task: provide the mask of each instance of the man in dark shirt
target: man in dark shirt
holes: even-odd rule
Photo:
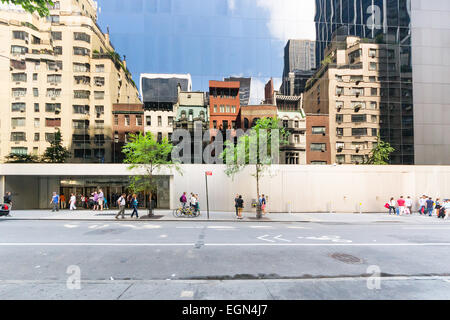
[[[433,207],[434,203],[431,197],[428,197],[430,198],[426,200],[427,211],[430,217],[431,215],[432,217]]]

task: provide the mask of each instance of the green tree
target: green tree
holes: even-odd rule
[[[6,159],[6,163],[37,163],[40,161],[39,160],[38,156],[30,154],[20,154],[10,153],[9,155],[5,157]]]
[[[153,216],[153,210],[151,202],[152,196],[157,190],[157,176],[154,175],[158,173],[163,169],[175,169],[181,173],[179,162],[171,160],[170,156],[174,147],[165,137],[162,141],[157,141],[152,134],[149,132],[144,135],[142,133],[130,135],[130,141],[121,149],[125,156],[124,163],[131,164],[127,167],[130,170],[136,169],[141,173],[130,176],[130,189],[134,192],[148,192],[150,201],[149,217]]]
[[[54,136],[54,140],[53,138],[51,142],[50,140],[50,145],[45,151],[42,157],[42,161],[44,162],[51,163],[65,163],[66,161],[71,155],[67,148],[65,148],[62,144],[62,135],[59,129],[55,132]]]
[[[385,165],[389,164],[390,156],[391,153],[395,151],[396,150],[392,147],[391,147],[390,143],[382,141],[380,137],[379,135],[376,147],[373,148],[369,155],[368,159],[365,164],[372,165]]]
[[[276,118],[261,118],[256,123],[246,134],[239,137],[236,145],[230,141],[225,141],[225,149],[220,156],[226,164],[226,168],[225,172],[228,176],[233,178],[236,174],[248,166],[255,166],[255,172],[252,176],[256,178],[256,187],[257,195],[256,199],[258,199],[260,194],[260,180],[273,164],[277,164],[272,157],[272,151],[279,156],[279,147],[288,143],[289,132],[286,131],[284,127],[280,126],[280,121]],[[257,206],[257,218],[261,218],[261,208],[258,201]]]
[[[53,1],[49,0],[0,0],[3,3],[19,5],[25,10],[30,13],[32,13],[36,12],[42,17],[48,16],[49,15],[49,11],[48,7],[54,5]]]

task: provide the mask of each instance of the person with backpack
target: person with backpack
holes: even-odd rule
[[[124,219],[125,210],[126,206],[126,195],[124,192],[119,198],[117,201],[117,203],[119,207],[119,211],[115,217],[115,219],[118,219],[119,215],[122,215],[122,219]]]
[[[185,209],[187,201],[186,192],[183,192],[183,193],[180,198],[180,202],[182,205],[183,209]]]
[[[237,218],[241,220],[242,218],[243,220],[242,213],[244,205],[244,200],[242,199],[242,195],[239,195],[239,198],[237,199],[238,209],[238,216]]]
[[[133,194],[131,202],[131,204],[133,211],[131,215],[131,217],[132,219],[135,213],[136,215],[136,219],[138,219],[139,218],[138,213],[138,204],[137,195],[135,194]]]
[[[426,201],[426,210],[427,208],[426,214],[427,212],[430,217],[431,217],[434,209],[434,203],[431,197],[429,197]]]

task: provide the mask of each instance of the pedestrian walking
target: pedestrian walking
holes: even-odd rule
[[[391,198],[388,204],[389,204],[389,214],[390,216],[391,212],[395,215],[396,211],[395,205],[396,207],[396,203],[393,196],[392,198],[391,196]]]
[[[52,206],[52,212],[59,211],[59,201],[60,203],[59,195],[55,192],[54,191],[50,202],[50,203]]]
[[[242,211],[244,206],[244,200],[242,199],[242,195],[239,195],[237,202],[238,204],[238,219],[243,219],[242,215]]]
[[[198,214],[200,210],[199,205],[199,195],[197,194],[194,195],[195,199],[195,213]]]
[[[133,194],[131,202],[132,207],[133,211],[131,215],[131,217],[132,219],[135,213],[136,215],[136,219],[138,219],[139,218],[138,213],[138,204],[137,195],[135,194]]]
[[[81,204],[82,208],[85,208],[85,203],[86,199],[84,195],[82,194],[80,197]]]
[[[183,193],[180,198],[180,202],[182,206],[183,209],[185,209],[187,201],[186,192],[183,192]]]
[[[103,211],[104,201],[104,194],[102,190],[103,189],[99,189],[98,198],[99,210]]]
[[[409,195],[405,201],[407,202],[405,204],[406,208],[406,212],[404,213],[411,215],[412,215],[412,207],[413,203],[411,198]]]
[[[424,195],[420,197],[418,203],[419,201],[419,212],[421,215],[425,214],[426,198],[426,196]]]
[[[195,196],[192,192],[191,194],[190,205],[193,211],[194,210],[195,212],[196,205],[196,201],[197,201]]]
[[[4,204],[7,204],[9,208],[9,212],[8,216],[11,216],[12,206],[13,205],[11,192],[7,192],[4,197],[3,200]]]
[[[60,208],[62,209],[66,209],[66,199],[64,194],[63,193],[60,197]]]
[[[94,212],[96,209],[97,211],[99,207],[98,205],[99,197],[97,191],[95,191],[93,197],[93,208]]]
[[[75,207],[76,202],[76,198],[75,194],[72,193],[70,197],[69,204],[70,204],[70,208],[71,212],[72,210],[76,210],[76,205]]]
[[[125,210],[126,204],[126,195],[125,193],[121,195],[117,201],[117,203],[119,207],[119,211],[115,217],[115,219],[118,219],[119,215],[122,215],[122,219],[124,219]]]
[[[431,217],[434,209],[434,203],[431,197],[429,197],[426,201],[427,214]]]
[[[405,211],[405,203],[406,203],[403,197],[404,196],[400,196],[400,197],[397,201],[398,206],[398,210],[397,215],[403,215]]]
[[[234,200],[235,212],[236,210],[235,214],[236,212],[236,217],[238,217],[238,202],[239,196],[237,193]]]
[[[439,212],[442,207],[441,204],[440,198],[436,198],[435,204],[436,216],[439,216]]]
[[[265,215],[266,213],[266,199],[264,193],[261,198],[261,204],[262,214]]]
[[[450,199],[445,199],[445,201],[443,205],[444,213],[444,219],[447,220],[449,215],[450,215]]]
[[[108,204],[107,197],[104,197],[104,209],[109,210],[109,208]]]

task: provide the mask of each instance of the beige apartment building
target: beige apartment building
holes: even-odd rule
[[[326,58],[323,65],[307,83],[303,106],[306,114],[322,115],[328,115],[329,121],[329,127],[331,163],[346,164],[361,164],[367,159],[370,152],[376,145],[380,127],[380,106],[381,96],[384,92],[381,87],[379,61],[386,55],[386,51],[381,48],[379,44],[366,42],[357,37],[349,36],[342,39],[335,39],[326,51]],[[325,132],[326,127],[311,127],[312,131],[317,133]],[[327,153],[329,150],[321,150]],[[311,148],[316,147],[316,143]]]
[[[57,129],[61,131],[63,138],[63,143],[72,153],[71,162],[111,162],[112,118],[112,105],[120,103],[136,104],[140,102],[138,91],[126,66],[110,42],[108,34],[104,34],[97,24],[97,2],[90,0],[54,0],[54,7],[50,8],[50,16],[41,19],[37,14],[29,14],[15,6],[7,5],[0,6],[0,68],[2,76],[0,80],[1,121],[0,152],[1,162],[9,153],[43,155]]]

